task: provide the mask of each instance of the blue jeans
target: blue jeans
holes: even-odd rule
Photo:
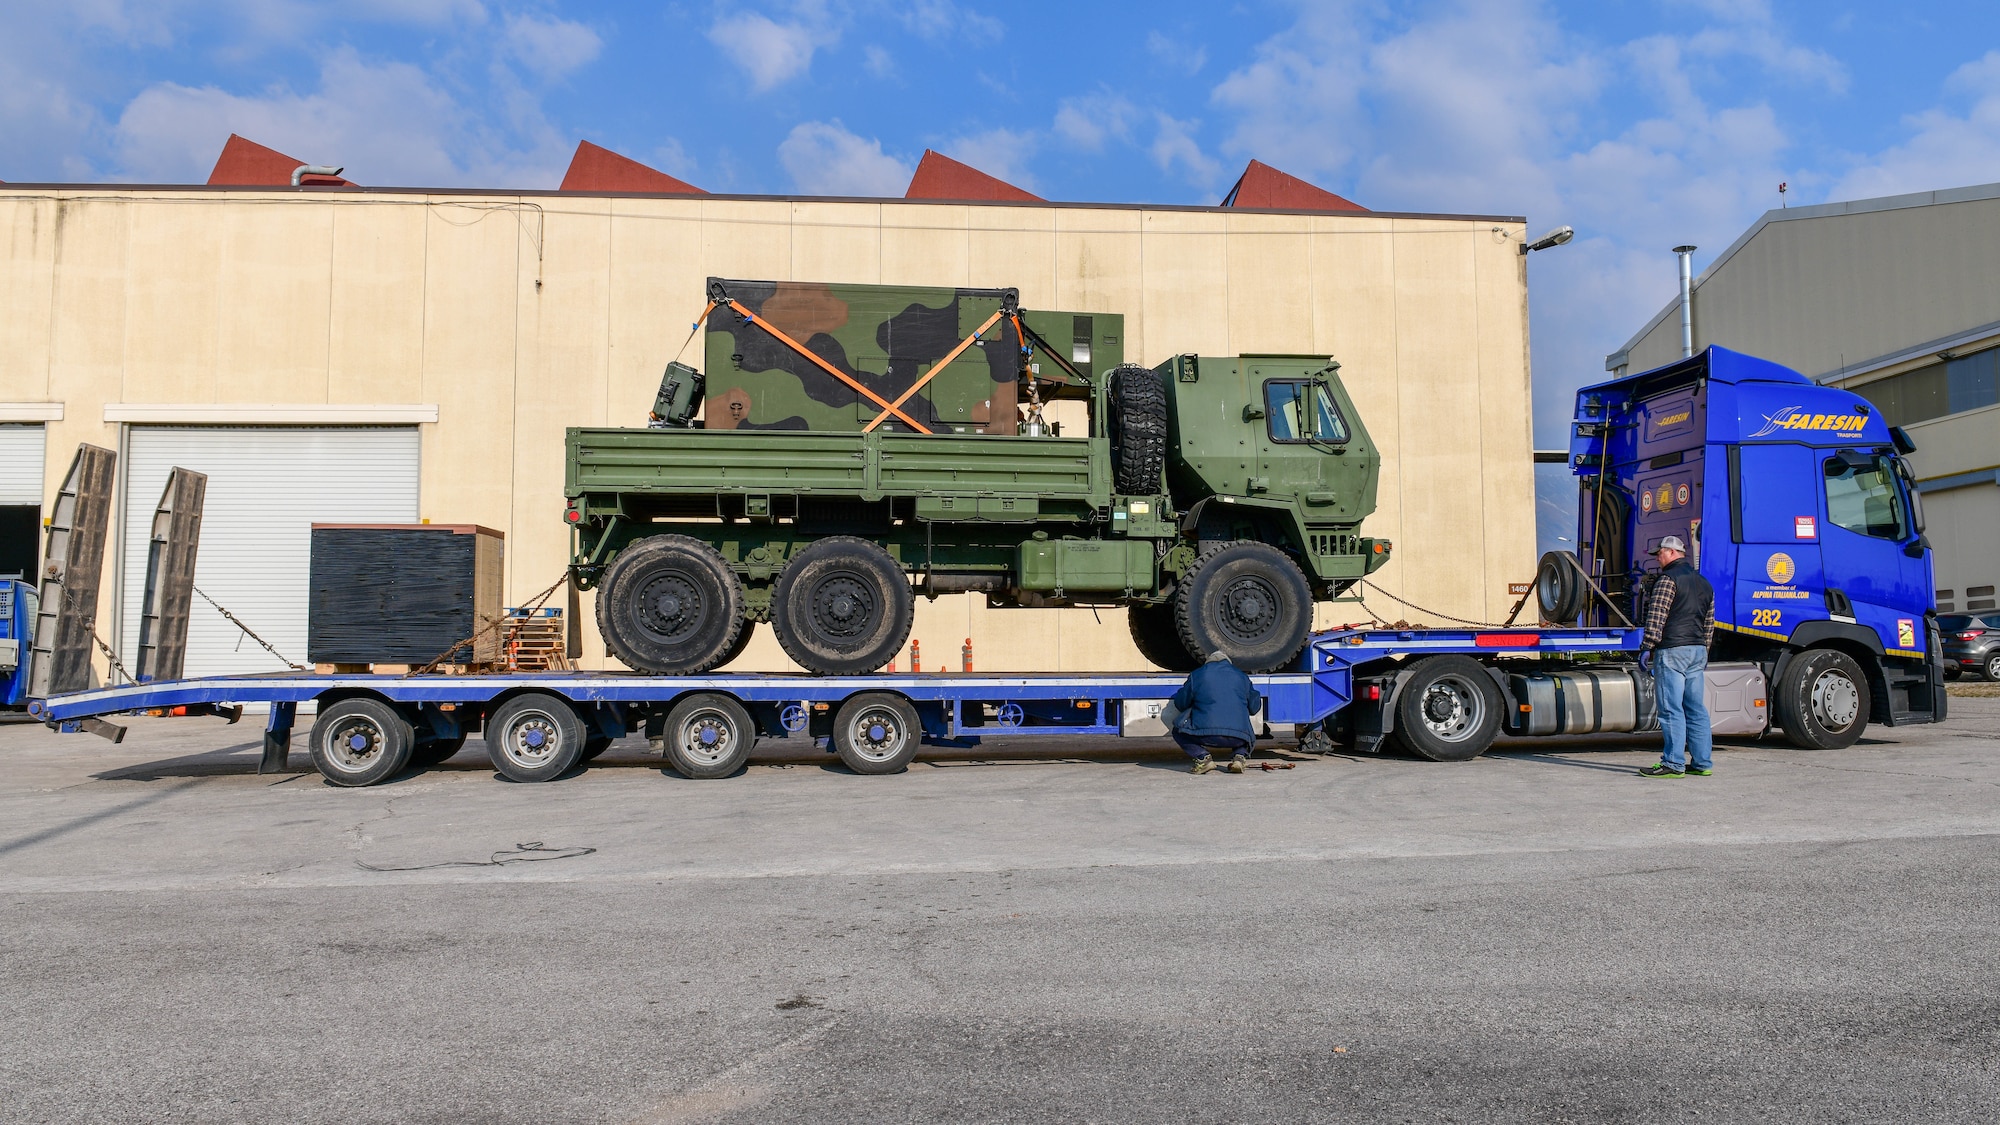
[[[1210,756],[1211,751],[1226,751],[1233,755],[1249,753],[1248,746],[1242,739],[1228,736],[1210,736],[1198,739],[1175,729],[1171,734],[1178,745],[1195,761]]]
[[[1657,650],[1653,655],[1653,673],[1655,677],[1660,726],[1664,740],[1662,762],[1671,768],[1685,770],[1691,759],[1694,769],[1712,769],[1712,739],[1710,718],[1705,705],[1705,671],[1708,652],[1703,646],[1683,646]]]

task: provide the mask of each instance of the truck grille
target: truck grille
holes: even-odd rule
[[[1347,533],[1309,533],[1307,537],[1312,554],[1324,556],[1338,556],[1360,554],[1360,536]]]

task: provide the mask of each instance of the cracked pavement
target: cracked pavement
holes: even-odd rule
[[[870,779],[766,743],[743,776],[706,783],[680,780],[628,739],[590,768],[549,786],[499,781],[475,741],[452,762],[372,789],[334,789],[306,770],[259,777],[257,724],[139,718],[123,745],[0,724],[0,1119],[28,1121],[1309,1121],[1988,1120],[2000,1096],[1998,699],[1954,699],[1950,724],[1879,731],[1850,749],[1807,754],[1775,742],[1724,744],[1716,778],[1654,782],[1632,774],[1654,756],[1640,740],[1517,742],[1471,764],[1297,755],[1293,771],[1191,777],[1169,742],[1012,743],[925,757],[906,775]]]

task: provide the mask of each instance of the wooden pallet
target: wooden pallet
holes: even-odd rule
[[[561,610],[545,610],[533,616],[511,614],[501,628],[503,659],[511,671],[564,671],[573,668],[566,651],[565,622]]]

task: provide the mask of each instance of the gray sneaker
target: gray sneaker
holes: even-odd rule
[[[1190,773],[1198,775],[1210,772],[1216,768],[1216,763],[1212,757],[1205,756],[1193,762]]]
[[[1246,766],[1246,756],[1242,755],[1234,755],[1227,765],[1228,772],[1235,774],[1241,774],[1245,772]]]

